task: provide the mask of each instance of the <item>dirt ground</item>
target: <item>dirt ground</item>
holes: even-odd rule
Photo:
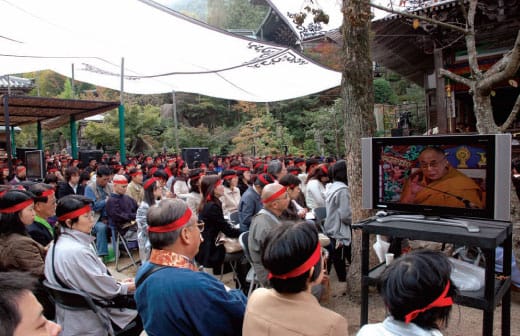
[[[346,283],[339,283],[334,273],[332,273],[330,279],[330,293],[328,301],[321,304],[326,307],[346,317],[349,324],[349,335],[355,335],[360,327],[360,304],[352,301],[347,298],[346,291]],[[449,325],[447,329],[443,331],[443,336],[469,336],[482,335],[482,331],[483,311],[481,310],[455,305],[452,310]],[[381,322],[385,317],[385,308],[383,303],[375,289],[371,289],[369,297],[369,323]],[[520,336],[520,292],[512,292],[511,298],[511,336]],[[109,266],[110,270],[115,277],[121,279],[135,276],[136,269],[131,267],[121,273],[115,271],[113,262]],[[493,335],[501,335],[501,308],[500,306],[495,309],[494,322],[494,331]],[[227,285],[233,288],[234,284],[230,273],[224,275],[223,282]],[[122,264],[126,265],[130,259],[122,258]]]

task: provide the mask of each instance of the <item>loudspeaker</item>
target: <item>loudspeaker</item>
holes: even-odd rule
[[[391,136],[394,137],[399,136],[403,136],[403,129],[401,128],[395,128],[391,129]]]
[[[206,167],[209,163],[209,152],[208,148],[182,148],[182,157],[185,162],[187,162],[189,168],[193,168],[193,162],[196,161],[206,164]]]
[[[88,164],[90,160],[94,159],[99,163],[101,160],[103,154],[103,150],[82,150],[84,151],[79,151],[79,159],[81,166],[82,167],[86,167]]]

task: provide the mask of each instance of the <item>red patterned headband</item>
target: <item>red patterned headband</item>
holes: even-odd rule
[[[272,274],[270,271],[268,275],[268,279],[275,278],[283,279],[294,278],[301,275],[312,268],[320,260],[321,254],[321,246],[319,242],[318,243],[315,250],[308,260],[301,265],[289,272],[281,275]]]
[[[1,209],[0,208],[0,213],[6,214],[13,213],[14,213],[23,209],[33,204],[34,203],[33,199],[29,199],[27,200],[22,202],[7,208]]]
[[[63,216],[58,217],[58,221],[63,222],[67,220],[67,219],[71,219],[79,217],[79,216],[89,212],[91,211],[91,206],[89,205],[87,205],[83,207],[68,213],[61,215]]]
[[[192,212],[188,206],[185,212],[181,217],[174,221],[168,224],[161,226],[148,226],[148,231],[151,232],[160,233],[164,233],[174,231],[180,228],[186,224],[188,223],[192,216]]]
[[[145,183],[143,187],[144,189],[148,189],[152,184],[158,180],[156,177],[154,177],[149,179],[145,182]]]
[[[261,203],[266,204],[272,202],[278,198],[280,196],[286,193],[287,191],[287,187],[284,186],[284,187],[280,189],[280,190],[276,192],[266,199],[261,201],[263,202]]]
[[[419,314],[428,310],[432,308],[441,307],[447,307],[452,305],[453,301],[452,297],[447,297],[447,294],[449,290],[450,286],[450,282],[449,279],[443,291],[437,299],[436,299],[431,303],[425,307],[424,308],[415,310],[405,315],[405,323],[409,323],[416,318]]]

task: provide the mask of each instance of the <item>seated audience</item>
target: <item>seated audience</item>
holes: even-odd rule
[[[5,271],[10,271],[15,270],[28,272],[35,276],[40,280],[44,280],[44,261],[46,252],[44,247],[29,236],[27,232],[27,227],[33,223],[35,217],[33,196],[30,192],[19,190],[9,190],[2,196],[0,204],[0,270]],[[49,299],[42,284],[37,283],[35,294],[40,302],[44,305],[46,318],[54,319],[54,305]]]
[[[386,269],[379,280],[378,289],[381,295],[390,315],[382,323],[370,324],[363,326],[356,336],[391,335],[421,335],[442,336],[441,329],[447,326],[449,317],[453,303],[453,298],[457,290],[450,280],[451,266],[446,256],[441,253],[428,250],[416,250],[398,258]]]
[[[50,283],[65,288],[80,290],[87,293],[95,300],[117,300],[117,296],[123,296],[135,291],[135,285],[133,279],[128,279],[120,282],[110,275],[105,265],[100,261],[91,247],[93,239],[90,233],[95,223],[91,205],[92,201],[86,197],[78,195],[68,195],[59,200],[56,211],[58,219],[58,227],[56,240],[51,246],[46,257],[45,268],[45,276]],[[66,310],[57,305],[56,310],[56,320],[64,327],[61,336],[74,335],[107,335],[108,333],[94,312],[90,310]],[[109,317],[115,332],[125,329],[120,335],[139,335],[142,330],[142,324],[135,309],[121,308],[108,308],[100,306],[102,313]]]
[[[264,243],[262,250],[262,264],[269,273],[268,276],[272,289],[260,288],[254,291],[247,305],[243,329],[244,335],[348,335],[348,325],[344,317],[332,311],[320,306],[319,302],[311,293],[312,286],[320,284],[324,276],[324,268],[318,236],[316,228],[304,222],[295,224],[284,223],[270,231]]]
[[[116,227],[119,231],[126,232],[131,226],[134,232],[137,228],[135,226],[135,221],[138,205],[134,199],[126,194],[126,192],[128,185],[128,179],[123,175],[115,175],[113,179],[113,191],[106,202],[106,212],[110,223]]]
[[[240,226],[240,231],[243,232],[249,231],[251,224],[252,219],[263,207],[261,196],[263,188],[274,181],[269,175],[265,174],[259,174],[256,178],[252,186],[250,186],[242,196],[238,206]]]
[[[40,183],[30,185],[29,190],[35,197],[33,198],[35,215],[33,223],[27,227],[27,231],[32,238],[43,246],[47,246],[54,238],[54,226],[48,222],[49,218],[55,216],[56,202],[55,190],[51,185]]]
[[[305,218],[308,211],[304,204],[299,203],[302,201],[305,202],[303,197],[299,197],[302,195],[300,187],[301,182],[298,177],[290,174],[287,174],[279,180],[279,183],[287,188],[287,191],[291,200],[286,210],[282,213],[281,218],[285,220],[300,220]]]
[[[224,192],[222,181],[217,175],[206,176],[202,177],[201,186],[201,192],[202,196],[200,205],[198,218],[205,223],[205,230],[202,235],[204,240],[201,244],[199,252],[196,258],[198,262],[206,268],[213,268],[213,272],[220,269],[225,257],[225,250],[224,246],[215,244],[219,232],[224,233],[227,237],[238,238],[240,231],[232,227],[229,222],[224,219],[220,198]]]
[[[238,184],[238,176],[234,170],[226,170],[221,173],[221,177],[223,182],[224,190],[224,194],[220,198],[224,215],[228,216],[230,214],[238,211],[238,207],[240,200],[240,191],[237,186]]]
[[[151,248],[148,232],[147,215],[149,207],[160,202],[162,195],[162,191],[155,178],[150,178],[145,182],[143,187],[144,191],[144,199],[140,204],[136,212],[137,232],[137,238],[139,249],[140,260],[143,262],[149,259]]]
[[[62,328],[59,325],[46,319],[43,313],[43,307],[32,293],[37,283],[36,279],[26,273],[14,272],[0,272],[0,334],[8,336],[58,336]]]
[[[187,197],[186,202],[189,207],[192,211],[192,212],[198,216],[198,207],[201,201],[200,182],[205,173],[199,168],[196,168],[191,170],[189,174],[190,188],[190,192]]]
[[[137,289],[135,296],[139,313],[142,318],[146,332],[151,336],[174,335],[242,335],[242,325],[246,302],[246,298],[240,290],[232,290],[226,287],[213,276],[198,270],[194,260],[202,240],[203,223],[198,223],[197,218],[182,200],[167,199],[149,208],[147,217],[152,248],[150,260],[141,267],[136,277]]]
[[[126,191],[126,194],[135,200],[138,205],[142,202],[144,197],[143,180],[143,173],[140,169],[136,168],[131,168],[129,171],[129,175],[131,179]]]

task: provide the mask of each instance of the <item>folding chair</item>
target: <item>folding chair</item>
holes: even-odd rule
[[[246,277],[246,281],[250,284],[248,293],[248,297],[250,296],[253,290],[259,287],[261,287],[261,285],[256,275],[248,248],[248,239],[249,231],[248,231],[241,233],[238,239],[243,249],[244,256],[245,256],[251,267]]]
[[[120,272],[121,271],[133,266],[137,268],[141,261],[139,260],[136,261],[131,252],[127,240],[117,227],[116,227],[109,218],[109,226],[111,230],[112,238],[112,244],[115,257],[115,265],[116,271]],[[121,243],[126,253],[129,257],[131,259],[131,263],[123,266],[119,267],[119,261],[120,253],[119,249]]]
[[[91,297],[85,292],[78,290],[68,289],[58,286],[52,284],[46,280],[43,280],[43,284],[56,305],[66,310],[78,311],[85,310],[92,310],[98,318],[104,328],[110,336],[115,336],[110,319],[102,313],[102,308],[96,305]]]
[[[238,211],[231,213],[229,216],[229,220],[232,225],[236,225],[240,223],[239,216],[239,212]]]

